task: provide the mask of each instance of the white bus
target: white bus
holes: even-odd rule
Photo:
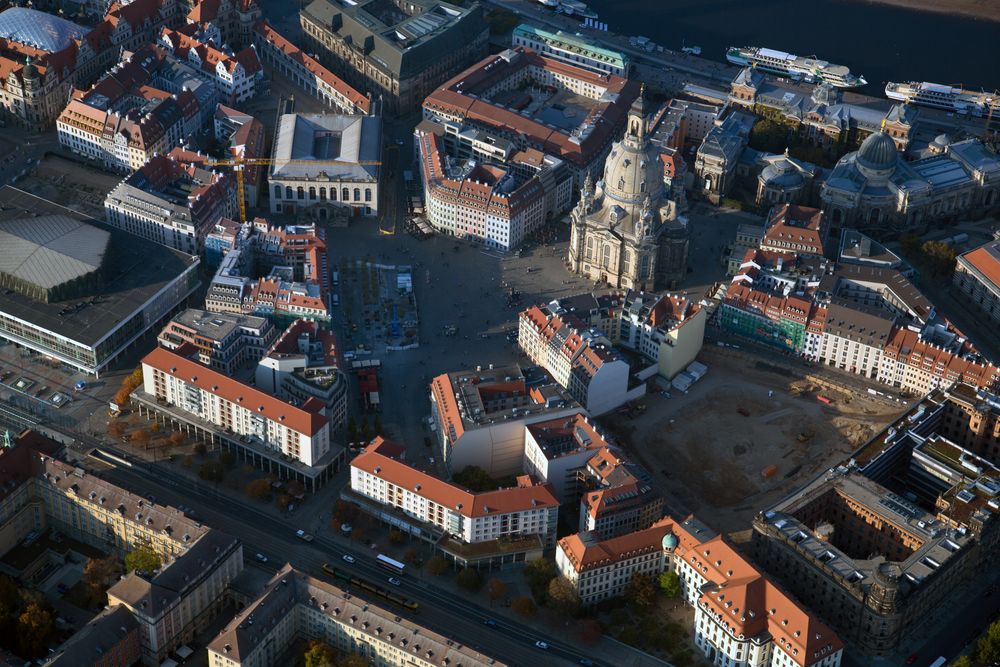
[[[941,656],[928,666],[930,667],[944,667],[948,661],[945,657]]]
[[[380,553],[377,557],[377,564],[386,569],[391,571],[397,575],[402,575],[404,572],[405,565],[402,563]]]

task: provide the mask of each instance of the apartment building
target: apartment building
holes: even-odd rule
[[[589,460],[600,450],[608,446],[608,442],[584,413],[578,413],[567,417],[535,422],[524,427],[524,472],[548,483],[561,504],[576,503],[584,490],[583,472]]]
[[[131,173],[157,155],[167,153],[211,120],[219,95],[212,78],[197,68],[154,45],[144,45],[134,53],[129,53],[100,80],[87,90],[73,90],[65,108],[56,120],[57,133],[61,145],[71,151],[96,162],[109,170]]]
[[[494,477],[519,473],[524,454],[524,426],[535,422],[569,417],[583,410],[571,395],[542,372],[535,372],[515,366],[506,366],[448,373],[433,378],[430,384],[432,423],[442,460],[449,471],[458,472],[471,465],[481,467]]]
[[[760,244],[761,249],[781,253],[821,257],[825,256],[830,225],[821,209],[785,203],[772,209],[767,222],[765,232]]]
[[[631,366],[614,348],[610,339],[596,329],[588,328],[585,323],[570,313],[557,314],[546,305],[529,307],[519,315],[518,345],[532,362],[542,367],[583,406],[593,415],[601,415],[645,394],[645,384],[633,377]]]
[[[510,562],[540,557],[542,550],[555,546],[559,502],[547,484],[534,482],[528,475],[518,476],[517,486],[479,493],[472,492],[408,465],[403,460],[405,449],[378,436],[365,450],[351,461],[351,496],[367,499],[370,513],[410,534],[436,544],[445,535],[461,545],[477,545],[475,562],[480,564]],[[527,546],[518,553],[502,544],[527,540]],[[444,549],[447,556],[454,559],[462,558],[462,552],[452,553]],[[463,560],[462,565],[474,564],[471,557]]]
[[[323,63],[355,88],[383,101],[386,113],[404,115],[413,112],[436,87],[486,54],[489,31],[480,3],[458,6],[438,0],[410,0],[406,3],[387,4],[378,0],[344,3],[328,0],[315,0],[299,11],[306,48],[318,56]]]
[[[205,35],[198,24],[190,23],[177,30],[165,27],[160,30],[158,44],[176,57],[193,65],[210,75],[220,95],[221,100],[228,104],[236,104],[244,102],[256,96],[263,84],[264,72],[260,61],[254,48],[248,47],[236,52],[226,52],[216,47],[214,42]]]
[[[147,667],[159,667],[171,651],[181,645],[194,640],[195,636],[207,629],[225,605],[224,593],[229,585],[243,570],[243,551],[240,541],[215,529],[210,529],[180,557],[168,563],[154,575],[143,574],[133,571],[114,584],[107,592],[109,606],[120,605],[129,611],[138,623],[143,665]]]
[[[571,535],[559,541],[556,554],[557,567],[561,576],[571,583],[586,606],[623,594],[634,575],[657,576],[666,570],[677,573],[681,583],[683,601],[695,609],[693,628],[695,644],[709,663],[722,667],[749,665],[765,667],[839,667],[844,645],[834,632],[764,575],[726,540],[693,517],[679,522],[667,516],[646,529],[609,539],[592,532]]]
[[[679,530],[676,523],[670,518],[661,518],[650,527],[607,539],[595,532],[586,531],[560,538],[556,551],[556,564],[560,575],[572,584],[579,596],[582,604],[589,607],[601,601],[622,595],[636,573],[656,577],[668,567],[668,556],[664,540]]]
[[[208,645],[208,667],[267,667],[282,663],[297,641],[323,640],[342,655],[360,655],[367,663],[387,667],[506,667],[504,663],[480,652],[453,637],[448,637],[417,623],[355,590],[349,592],[333,584],[310,576],[286,563],[267,583],[258,597],[248,600],[245,606]]]
[[[625,458],[617,448],[604,447],[593,453],[580,473],[581,492],[579,507],[579,532],[595,531],[607,539],[646,528],[663,515],[664,499],[652,483],[650,476],[641,466]]]
[[[166,349],[175,350],[182,345],[191,344],[197,348],[197,361],[226,375],[233,376],[241,369],[249,364],[258,362],[277,339],[279,332],[267,318],[240,314],[220,313],[188,308],[177,315],[163,328],[158,337],[158,344]]]
[[[588,173],[596,180],[614,139],[621,135],[630,106],[639,94],[639,83],[614,75],[603,75],[541,55],[520,45],[496,55],[489,56],[446,82],[429,94],[423,102],[423,119],[442,123],[451,122],[470,128],[481,129],[511,142],[516,150],[536,149],[558,158],[566,163],[574,177],[574,187],[581,187]],[[517,89],[523,85],[537,85],[553,92],[566,91],[589,99],[589,111],[570,127],[557,128],[544,122],[539,114],[529,117],[495,100],[499,94]]]
[[[316,321],[301,319],[292,323],[266,351],[259,360],[255,372],[255,384],[257,388],[281,398],[299,403],[314,398],[322,402],[332,429],[339,429],[347,423],[349,388],[340,349],[334,331],[321,328]]]
[[[953,284],[960,290],[961,296],[995,325],[1000,323],[1000,241],[994,240],[959,256],[953,276]]]
[[[343,451],[331,445],[329,421],[323,413],[325,406],[313,397],[297,406],[196,362],[197,348],[186,343],[175,350],[157,348],[143,358],[143,387],[133,392],[132,399],[139,407],[139,412],[159,421],[171,421],[196,437],[203,438],[234,452],[246,461],[266,468],[288,479],[299,479],[312,491],[326,480]]]
[[[235,215],[235,185],[231,176],[203,169],[185,160],[185,151],[177,151],[167,155],[156,155],[125,179],[108,194],[105,200],[106,222],[113,227],[192,255],[200,254],[206,236],[222,218]]]
[[[416,135],[428,224],[439,232],[505,251],[517,248],[528,237],[569,209],[572,197],[572,176],[562,160],[544,154],[534,149],[516,152],[504,157],[503,162],[477,163],[471,160],[457,161],[445,151],[446,142],[438,134],[418,129]]]
[[[267,21],[260,21],[254,28],[253,41],[260,59],[274,68],[275,72],[279,73],[314,97],[335,113],[350,114],[368,114],[374,109],[371,99],[351,86],[293,43],[276,31]]]
[[[619,313],[618,327],[612,325],[613,339],[616,345],[639,353],[646,364],[656,365],[658,376],[670,380],[695,360],[703,345],[706,313],[701,304],[681,295],[662,294],[658,295],[629,290],[623,295]]]
[[[140,663],[142,656],[138,621],[125,607],[118,605],[111,607],[107,607],[57,648],[46,663],[46,667],[78,667],[83,663],[91,667],[126,667]]]
[[[114,3],[98,11],[106,14],[91,27],[80,26],[64,18],[28,7],[9,7],[0,14],[0,30],[5,36],[5,49],[0,58],[0,67],[8,73],[0,84],[0,104],[19,125],[38,131],[51,126],[64,107],[74,86],[85,86],[105,71],[123,51],[133,51],[152,40],[163,25],[172,25],[180,20],[180,5],[174,0],[138,0],[127,4]]]
[[[158,667],[171,650],[189,641],[212,621],[221,605],[224,590],[243,568],[242,548],[238,540],[189,518],[176,508],[159,505],[90,474],[79,467],[53,457],[63,446],[35,431],[25,431],[0,452],[0,477],[3,481],[3,491],[0,495],[0,552],[6,553],[31,532],[40,533],[49,528],[102,551],[122,555],[140,544],[150,546],[165,564],[158,573],[145,575],[132,572],[109,588],[109,608],[54,653],[54,664],[76,664],[81,651],[100,648],[102,653],[90,654],[88,664],[124,665],[139,659],[144,666]]]
[[[521,24],[514,28],[511,41],[513,46],[522,46],[554,60],[593,71],[598,74],[625,77],[629,74],[630,58],[626,53],[599,46],[578,33],[570,34],[560,30],[554,32],[529,24]]]
[[[874,309],[864,308],[843,300],[836,299],[824,308],[817,309],[814,318],[819,326],[810,328],[810,336],[816,335],[821,331],[822,335],[814,349],[808,342],[805,353],[806,358],[872,379],[877,378],[882,364],[881,356],[889,341],[893,328],[894,318]]]

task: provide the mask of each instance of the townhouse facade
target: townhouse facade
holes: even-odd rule
[[[197,24],[190,23],[180,29],[162,28],[158,37],[158,44],[176,57],[200,69],[211,76],[222,101],[228,104],[242,103],[254,97],[259,93],[263,82],[264,72],[254,47],[248,47],[234,53],[224,51],[216,47],[200,29]]]

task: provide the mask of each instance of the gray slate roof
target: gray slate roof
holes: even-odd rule
[[[98,270],[101,266],[111,236],[108,232],[64,215],[50,215],[40,217],[11,220],[0,223],[0,272],[45,289],[50,289]]]
[[[416,7],[418,11],[408,17],[399,10],[394,3],[386,0],[360,0],[355,6],[336,0],[314,0],[301,12],[329,29],[341,39],[349,41],[355,48],[364,50],[368,58],[380,64],[388,71],[402,79],[412,76],[435,64],[441,57],[471,42],[487,28],[480,5],[474,2],[465,8],[435,0],[408,0],[406,4]]]

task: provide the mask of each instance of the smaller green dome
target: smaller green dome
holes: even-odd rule
[[[678,545],[679,541],[676,535],[669,531],[662,539],[661,545],[664,550],[671,550],[675,549]]]

